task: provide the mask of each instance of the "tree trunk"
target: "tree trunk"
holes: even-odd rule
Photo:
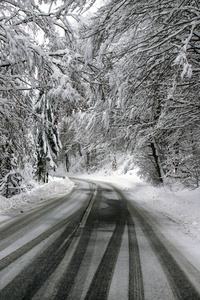
[[[79,145],[78,143],[78,150],[80,157],[82,156],[81,147],[80,143]]]
[[[159,158],[157,149],[155,143],[152,142],[150,145],[150,146],[152,150],[152,155],[154,159],[156,171],[157,171],[158,178],[159,182],[163,183],[163,177],[164,173],[161,166],[160,165],[160,158]]]
[[[66,161],[65,159],[66,169],[68,173],[69,171],[69,160],[68,155],[69,154],[65,153],[65,157]]]
[[[86,154],[87,161],[86,159],[86,166],[87,172],[89,170],[90,162],[90,154],[88,151]]]

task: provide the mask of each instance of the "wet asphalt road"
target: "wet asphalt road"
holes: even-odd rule
[[[151,224],[145,214],[136,206],[128,202],[121,191],[109,185],[101,183],[95,183],[77,180],[77,189],[69,195],[43,203],[38,207],[27,211],[1,226],[0,233],[0,300],[57,299],[124,300],[128,299],[141,300],[172,300],[176,299],[195,300],[200,299],[200,274],[181,254],[173,250],[173,246]]]

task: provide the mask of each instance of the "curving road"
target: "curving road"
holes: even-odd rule
[[[143,212],[134,202],[129,203],[121,191],[108,184],[76,180],[77,187],[70,195],[45,202],[38,207],[24,213],[3,224],[0,229],[0,300],[40,299],[101,300],[107,299],[114,300],[124,300],[128,299],[141,300],[173,300],[177,299],[194,300],[200,299],[200,274],[182,254],[178,252],[160,232],[150,222],[147,213]]]

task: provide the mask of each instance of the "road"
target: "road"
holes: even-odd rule
[[[78,186],[71,194],[56,199],[52,199],[39,205],[16,216],[0,226],[0,300],[14,300],[27,299],[39,300],[64,299],[77,300],[81,299],[100,300],[124,300],[128,299],[141,300],[173,300],[178,299],[193,300],[200,299],[200,273],[151,223],[148,214],[131,201],[129,202],[121,191],[111,185],[80,180],[75,180]]]

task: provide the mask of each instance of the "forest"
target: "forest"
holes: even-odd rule
[[[71,159],[75,160],[82,156],[83,166],[89,173],[113,161],[113,169],[116,169],[115,157],[116,153],[131,154],[135,166],[139,167],[141,177],[155,185],[178,181],[190,188],[198,188],[200,179],[200,0],[46,0],[1,0],[0,5],[0,114],[1,121],[0,138],[0,194],[8,198],[30,188],[32,180],[47,182],[49,173],[60,164],[64,164],[67,172],[71,167]]]

